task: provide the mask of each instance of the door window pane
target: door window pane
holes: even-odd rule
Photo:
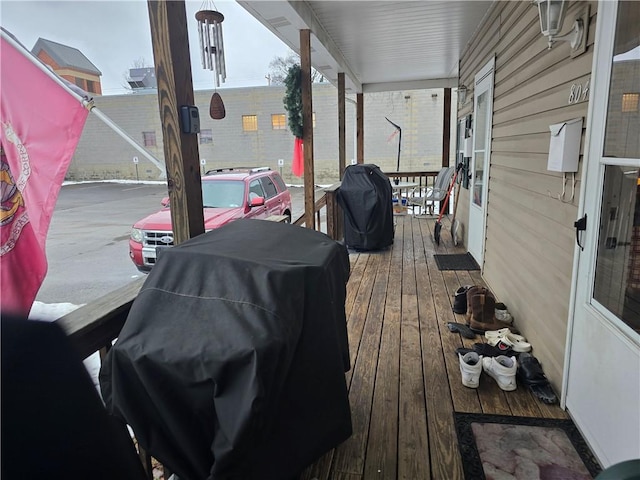
[[[483,207],[483,185],[485,180],[484,175],[485,160],[487,144],[487,138],[488,118],[490,114],[488,107],[489,92],[483,92],[477,99],[475,129],[473,133],[474,137],[474,161],[473,184],[473,203],[479,207]]]
[[[487,103],[488,97],[488,92],[483,92],[478,98],[477,102],[476,123],[474,135],[475,135],[475,150],[484,150],[486,142],[487,125],[488,107]]]
[[[640,158],[640,113],[638,109],[638,97],[640,93],[640,5],[633,1],[619,2],[614,51],[612,62],[611,78],[605,136],[604,155],[608,157],[627,158]]]
[[[484,168],[485,156],[484,152],[476,152],[475,161],[475,168],[473,190],[473,203],[481,208],[483,204],[483,194],[484,172]]]
[[[603,198],[600,223],[594,287],[594,298],[600,303],[634,329],[640,333],[640,204],[638,168],[607,165],[605,171]]]

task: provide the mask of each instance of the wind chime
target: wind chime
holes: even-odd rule
[[[198,25],[199,38],[202,66],[204,68],[215,72],[216,88],[220,86],[220,82],[224,83],[226,79],[226,73],[222,27],[222,23],[224,19],[223,14],[215,10],[207,9],[208,5],[206,2],[201,5],[201,9],[195,15]],[[223,119],[226,114],[224,104],[219,94],[215,91],[211,98],[210,107],[210,116],[214,119]]]

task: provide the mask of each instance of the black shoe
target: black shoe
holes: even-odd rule
[[[455,292],[453,308],[454,313],[463,314],[467,313],[467,292],[473,285],[465,285],[467,286],[462,286]]]
[[[529,388],[534,395],[543,402],[547,404],[553,404],[557,402],[557,397],[542,369],[540,362],[529,353],[522,353],[519,357],[517,371],[518,380]]]
[[[501,346],[493,346],[487,343],[474,343],[473,350],[479,354],[488,357],[495,357],[500,355],[511,356],[517,356],[517,353],[512,350],[512,348],[503,344],[498,344]]]
[[[450,331],[460,333],[464,338],[472,339],[476,338],[476,334],[467,326],[463,324],[455,322],[447,322],[447,326]]]

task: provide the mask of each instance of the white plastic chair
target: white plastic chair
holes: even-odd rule
[[[437,174],[433,187],[427,187],[426,191],[417,193],[424,193],[424,195],[415,195],[410,199],[410,203],[415,206],[419,206],[423,211],[427,212],[431,215],[433,215],[435,207],[435,203],[443,201],[447,194],[455,169],[455,167],[443,167]]]

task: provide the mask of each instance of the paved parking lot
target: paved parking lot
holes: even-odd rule
[[[111,183],[82,183],[63,186],[56,205],[47,240],[48,273],[36,299],[46,304],[59,303],[83,304],[94,300],[120,287],[141,275],[131,261],[128,254],[128,242],[131,226],[139,219],[159,209],[161,199],[167,195],[166,184]],[[294,219],[304,211],[303,189],[298,187],[291,188]]]

